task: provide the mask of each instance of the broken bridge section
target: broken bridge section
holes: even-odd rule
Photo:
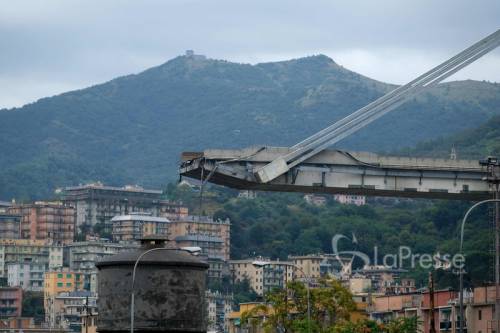
[[[199,153],[184,153],[179,175],[243,190],[254,190],[310,193],[353,194],[375,196],[471,200],[479,200],[491,197],[492,190],[490,182],[486,181],[489,174],[488,168],[474,160],[461,160],[383,156],[371,153],[334,150],[324,150],[281,175],[267,182],[261,182],[256,176],[255,172],[272,161],[289,153],[292,148],[280,147],[252,147],[239,150],[222,150],[212,149]]]

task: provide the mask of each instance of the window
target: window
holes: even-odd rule
[[[63,278],[63,274],[62,273],[58,273],[60,274],[57,274],[57,278]]]
[[[71,287],[72,285],[72,283],[66,283],[67,288],[68,287]]]
[[[478,312],[478,320],[482,320],[482,312],[480,309]]]
[[[58,282],[57,285],[57,287],[63,287],[63,283],[62,282]]]
[[[66,278],[71,278],[72,276],[72,274],[66,274]]]

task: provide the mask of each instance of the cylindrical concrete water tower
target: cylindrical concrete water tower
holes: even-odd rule
[[[168,332],[179,333],[186,332],[197,333],[206,332],[205,291],[206,272],[208,265],[186,251],[171,249],[167,250],[155,250],[144,255],[140,260],[136,270],[134,290],[135,295],[134,324],[134,332]],[[166,242],[156,239],[143,240],[143,247],[134,251],[120,253],[104,259],[96,264],[98,271],[98,317],[97,330],[102,333],[108,333],[130,332],[132,279],[134,265],[141,254],[152,248],[164,247]]]

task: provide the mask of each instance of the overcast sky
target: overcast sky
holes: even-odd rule
[[[0,108],[19,106],[41,98],[103,82],[121,75],[139,72],[149,67],[159,65],[189,49],[212,58],[249,63],[282,60],[323,53],[345,67],[379,80],[394,83],[404,83],[445,60],[476,41],[500,28],[500,0],[380,0],[280,1],[276,0],[226,1],[197,0],[131,1],[89,0],[85,1],[53,0],[40,1],[0,0]],[[500,51],[497,49],[454,76],[453,79],[474,79],[500,82]]]

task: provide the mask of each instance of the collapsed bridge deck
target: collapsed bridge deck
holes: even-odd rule
[[[183,153],[180,175],[243,190],[255,190],[312,193],[351,194],[398,197],[478,200],[491,197],[490,185],[484,180],[487,176],[487,169],[474,160],[460,160],[382,156],[371,153],[334,150],[325,150],[269,182],[261,182],[256,175],[258,170],[280,156],[287,154],[291,148],[279,147],[251,147],[239,150],[227,150],[211,149],[198,153]]]

